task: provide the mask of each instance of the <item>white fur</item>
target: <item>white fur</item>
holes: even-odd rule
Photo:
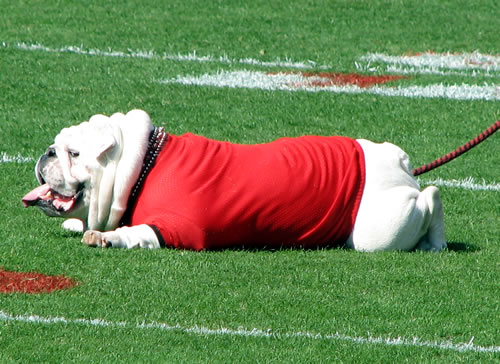
[[[128,198],[135,183],[139,177],[147,148],[149,136],[153,128],[152,123],[148,114],[141,110],[132,110],[125,115],[117,113],[110,117],[111,120],[117,120],[120,126],[123,146],[121,156],[117,165],[116,172],[114,177],[113,200],[110,211],[110,216],[104,229],[108,230],[116,228],[124,213],[127,206]],[[114,196],[120,196],[118,199]],[[133,168],[136,166],[140,168]]]
[[[126,209],[128,198],[135,183],[139,176],[146,151],[149,137],[153,127],[148,114],[140,110],[133,110],[126,114],[117,113],[109,117],[100,114],[92,116],[88,121],[72,127],[63,129],[56,137],[53,147],[56,151],[61,167],[63,177],[68,190],[76,190],[79,183],[84,183],[86,187],[84,198],[85,202],[85,208],[75,212],[71,217],[84,218],[86,228],[98,230],[112,230],[116,228]],[[71,159],[67,153],[73,149],[80,153],[79,157]],[[71,225],[69,230],[74,230]]]
[[[366,169],[366,182],[359,210],[353,231],[346,245],[360,251],[411,250],[415,248],[419,249],[439,251],[446,247],[444,232],[443,212],[438,189],[432,186],[421,192],[418,184],[412,174],[408,155],[395,145],[388,143],[378,144],[365,140],[358,140],[364,152]]]
[[[85,230],[84,222],[82,220],[74,218],[69,218],[71,219],[67,219],[62,223],[62,227],[66,230],[73,232],[79,233],[83,233]]]

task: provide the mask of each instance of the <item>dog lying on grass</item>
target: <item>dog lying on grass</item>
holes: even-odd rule
[[[66,229],[84,232],[82,241],[89,246],[158,248],[169,247],[197,250],[237,247],[259,248],[344,246],[361,251],[409,250],[417,249],[439,251],[446,247],[442,205],[438,189],[432,185],[422,191],[412,174],[408,155],[391,143],[377,144],[369,141],[338,137],[305,136],[296,138],[282,138],[267,144],[245,145],[217,141],[190,134],[176,136],[154,127],[147,113],[140,110],[133,110],[126,114],[117,113],[111,116],[95,115],[88,121],[62,130],[36,164],[36,176],[40,185],[22,199],[24,206],[37,206],[48,215],[69,218],[62,224]]]

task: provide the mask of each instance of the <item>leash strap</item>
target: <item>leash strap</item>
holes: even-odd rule
[[[432,162],[412,170],[413,175],[416,176],[420,175],[445,164],[461,155],[474,147],[486,139],[494,133],[500,128],[500,120],[498,120],[487,129],[480,134],[475,138],[451,152],[437,159]]]

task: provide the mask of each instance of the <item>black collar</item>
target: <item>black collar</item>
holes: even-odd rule
[[[155,127],[151,133],[149,139],[147,151],[143,161],[141,172],[132,190],[127,203],[128,207],[121,220],[120,227],[130,222],[131,213],[136,202],[138,196],[143,186],[144,181],[154,165],[157,158],[163,147],[168,140],[168,133],[166,133],[163,127]]]

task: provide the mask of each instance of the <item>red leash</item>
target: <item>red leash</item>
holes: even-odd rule
[[[412,170],[413,175],[416,176],[428,172],[433,169],[445,164],[450,161],[461,155],[474,147],[486,139],[499,129],[500,129],[500,120],[498,120],[487,129],[475,138],[466,143],[455,150],[437,159],[432,162]]]

